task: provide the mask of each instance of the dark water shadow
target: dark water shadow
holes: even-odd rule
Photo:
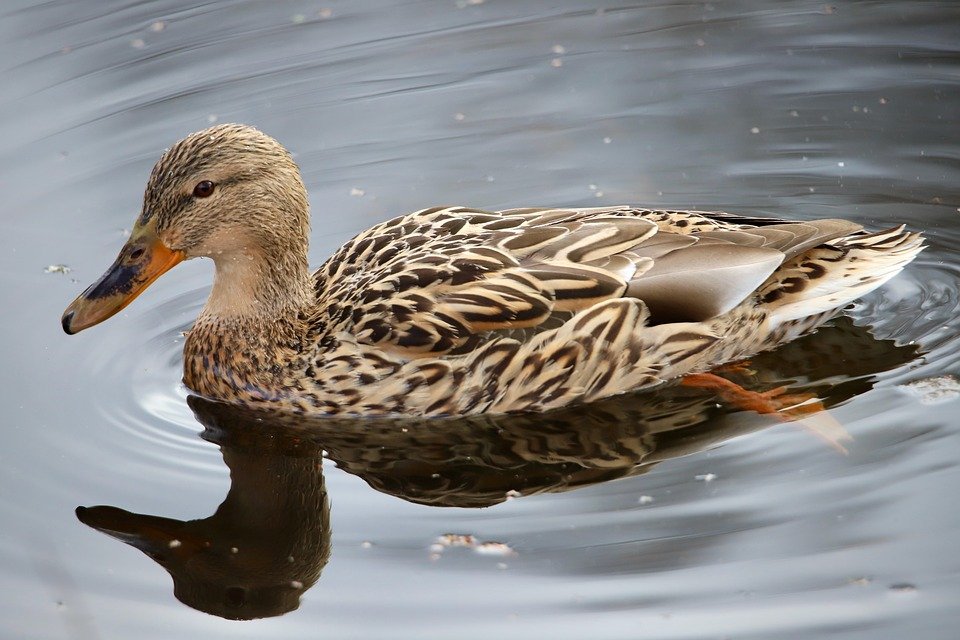
[[[702,390],[673,386],[543,414],[484,416],[461,419],[326,419],[271,413],[254,413],[192,395],[187,401],[204,430],[200,437],[218,445],[230,471],[231,487],[224,501],[209,518],[185,521],[130,512],[113,506],[77,507],[77,516],[83,523],[143,551],[172,575],[175,597],[192,608],[228,619],[248,619],[281,615],[298,608],[301,595],[317,581],[330,556],[330,511],[322,467],[324,457],[379,491],[417,504],[474,508],[489,507],[515,497],[565,491],[644,473],[663,461],[701,451],[736,436],[778,424],[775,420],[744,420]],[[819,331],[751,361],[748,371],[730,375],[747,388],[764,389],[785,384],[792,393],[814,393],[829,408],[872,389],[878,374],[915,360],[919,347],[874,338],[868,329],[841,317]]]

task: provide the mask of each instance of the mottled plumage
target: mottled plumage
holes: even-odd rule
[[[791,221],[741,217],[718,212],[652,210],[629,207],[577,209],[515,209],[496,213],[456,206],[427,209],[374,226],[346,243],[311,277],[306,269],[307,211],[302,183],[291,157],[269,137],[247,126],[222,125],[183,139],[158,162],[147,191],[140,225],[169,251],[183,257],[210,256],[217,264],[215,289],[185,343],[184,381],[190,388],[210,397],[256,406],[275,406],[308,413],[351,415],[458,415],[547,410],[651,386],[777,346],[818,326],[851,301],[897,274],[922,249],[921,237],[900,227],[871,234],[847,220]],[[205,179],[217,183],[216,197],[190,200],[193,185]],[[76,303],[64,318],[64,328],[73,329],[71,310],[91,314]]]

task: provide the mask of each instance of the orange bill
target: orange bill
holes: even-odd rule
[[[135,231],[113,264],[102,277],[89,287],[68,306],[62,317],[62,327],[67,334],[73,334],[104,321],[124,308],[156,279],[184,259],[184,253],[169,249],[157,236],[150,226]]]

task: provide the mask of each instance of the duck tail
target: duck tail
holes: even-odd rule
[[[872,233],[857,233],[842,237],[806,251],[784,262],[758,290],[760,302],[768,311],[772,328],[815,316],[821,316],[825,319],[850,302],[877,288],[896,275],[924,249],[923,238],[920,234],[908,231],[902,226]]]

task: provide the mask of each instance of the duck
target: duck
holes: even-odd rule
[[[846,305],[895,277],[923,248],[923,236],[902,226],[872,232],[844,219],[789,220],[719,212],[618,206],[581,208],[517,208],[493,212],[464,206],[434,206],[379,223],[351,238],[312,274],[307,261],[311,216],[306,187],[292,155],[275,139],[247,124],[220,124],[186,136],[163,153],[149,176],[140,214],[112,266],[69,305],[61,318],[64,331],[71,335],[102,322],[125,307],[161,275],[185,259],[212,258],[216,269],[209,297],[183,343],[183,383],[199,396],[247,407],[314,415],[435,417],[548,411],[706,375],[720,365],[742,360],[807,334],[840,313]]]

